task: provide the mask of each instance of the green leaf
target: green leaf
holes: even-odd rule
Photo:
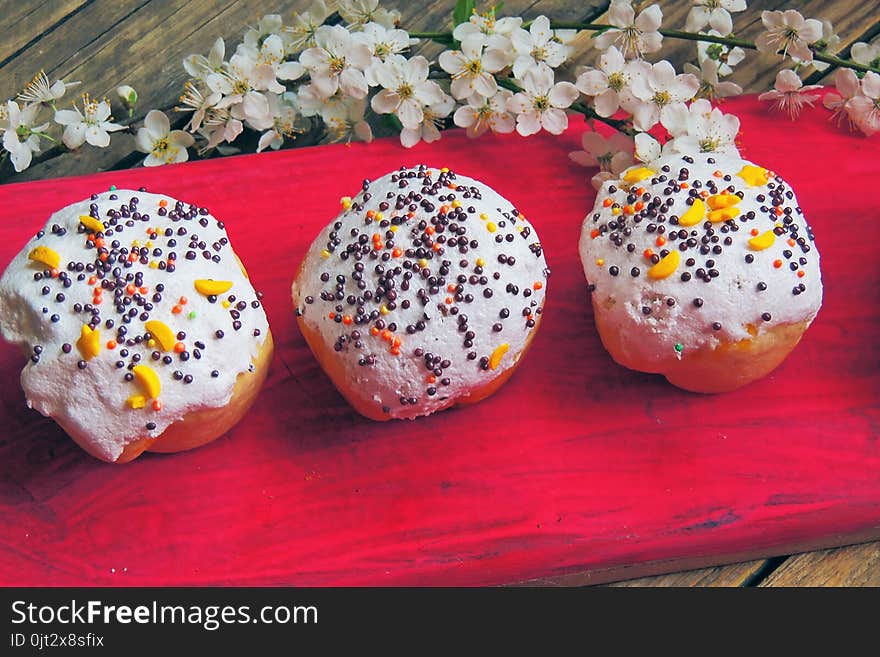
[[[397,116],[393,114],[382,114],[381,117],[382,122],[399,133],[403,128],[402,124]]]
[[[468,22],[472,13],[475,8],[475,4],[474,0],[457,0],[453,15],[453,29],[458,25],[462,23]]]

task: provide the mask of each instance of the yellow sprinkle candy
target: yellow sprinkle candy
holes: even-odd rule
[[[621,209],[620,208],[615,206],[616,207],[612,207],[612,214],[614,215],[618,215],[621,213]]]
[[[390,311],[384,303],[380,308],[380,313],[383,315],[387,315],[391,312]]]
[[[420,267],[424,268],[428,266],[428,262],[427,259],[423,258],[421,258],[418,262],[418,263],[420,266]]]
[[[710,222],[717,223],[729,220],[734,218],[740,214],[740,210],[735,207],[727,207],[721,209],[713,210],[708,213],[708,218]]]
[[[146,407],[147,398],[143,395],[137,394],[129,397],[126,402],[130,408],[135,409],[140,409]]]
[[[482,267],[485,265],[485,260],[482,258],[477,258],[476,263],[477,266]]]
[[[708,205],[711,210],[721,209],[730,207],[739,203],[742,199],[737,195],[728,193],[726,194],[720,194],[709,196],[706,200]]]
[[[153,348],[155,347],[157,343],[156,340],[151,338],[147,341],[147,345],[149,348]]]
[[[597,266],[603,266],[605,261],[601,258],[595,260],[595,262]]]
[[[194,281],[195,289],[204,296],[217,296],[224,293],[232,288],[233,284],[231,281],[227,281],[208,279],[198,279]]]
[[[746,164],[738,174],[749,186],[761,186],[766,185],[769,179],[768,172],[766,169],[753,165]]]
[[[684,226],[692,226],[701,222],[705,215],[705,205],[701,199],[695,199],[693,204],[691,206],[679,219],[679,225]]]
[[[768,230],[761,234],[750,239],[748,242],[749,247],[753,250],[763,250],[769,248],[775,241],[776,236],[773,230]]]
[[[389,230],[392,232],[397,232],[399,226],[395,225],[393,225],[389,227]]]
[[[45,246],[37,246],[28,255],[29,259],[42,263],[52,269],[58,269],[60,262],[60,256],[57,252],[50,248]]]
[[[343,209],[348,210],[352,205],[352,198],[348,196],[345,196],[340,198],[340,203]]]
[[[655,175],[655,171],[645,167],[638,167],[629,170],[624,174],[623,179],[626,182],[632,184],[651,177]]]
[[[164,323],[158,320],[148,320],[144,325],[146,329],[161,346],[164,351],[172,351],[176,343],[176,336],[172,329]]]
[[[131,244],[133,248],[134,247],[139,247],[140,245],[140,244],[139,240],[133,240]]]
[[[150,261],[149,266],[150,268],[154,269],[158,269],[159,266],[158,261],[152,260],[154,261]]]
[[[493,370],[497,368],[501,361],[503,357],[509,349],[509,345],[507,343],[503,343],[496,348],[491,355],[489,361],[489,368]]]
[[[132,371],[136,382],[138,383],[145,395],[152,399],[157,399],[161,390],[161,383],[159,378],[155,371],[150,367],[146,365],[136,365]]]
[[[488,222],[486,225],[487,230],[491,233],[494,233],[497,229],[497,225],[493,222]]]
[[[145,243],[145,247],[150,248],[153,246],[153,242],[152,241],[148,241]]]
[[[76,345],[80,353],[85,360],[89,360],[100,354],[100,329],[92,329],[87,325],[83,325],[80,338],[77,341]]]
[[[325,259],[326,259],[330,257],[330,252],[325,249],[321,251],[321,257]]]
[[[441,168],[441,170],[442,173],[447,173],[449,172],[449,168],[448,167],[445,167]]]
[[[678,250],[672,250],[664,257],[647,271],[647,275],[651,278],[657,280],[667,278],[675,272],[680,262],[680,254]]]
[[[106,229],[102,221],[90,216],[83,215],[79,217],[79,222],[89,230],[93,232],[102,232]]]
[[[457,199],[452,201],[451,205],[453,208],[457,208],[461,207],[461,202]]]
[[[221,302],[221,304],[224,309],[228,309],[231,305],[231,304],[229,301],[225,300]]]
[[[488,220],[489,217],[487,213],[480,213],[479,217],[480,219],[485,221]]]
[[[375,220],[378,221],[382,221],[384,218],[384,216],[382,212],[376,212],[375,216]]]

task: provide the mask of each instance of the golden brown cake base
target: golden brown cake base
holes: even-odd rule
[[[347,376],[342,359],[324,342],[316,331],[311,330],[301,317],[296,317],[299,327],[309,347],[323,369],[339,392],[357,412],[368,418],[379,421],[397,419],[382,411],[369,396],[367,392],[351,385],[351,379]],[[520,361],[527,351],[537,330],[540,319],[529,333],[524,349],[517,355],[514,365],[485,385],[472,389],[467,395],[448,399],[445,404],[434,411],[435,412],[459,405],[465,405],[479,402],[493,394],[507,382],[517,368]]]
[[[758,335],[753,326],[750,331],[755,337],[733,342],[723,342],[715,348],[706,347],[694,350],[684,349],[679,360],[674,354],[659,362],[638,362],[631,357],[632,350],[627,348],[627,328],[608,323],[602,308],[593,298],[593,305],[595,322],[602,342],[608,352],[618,364],[633,370],[664,375],[670,383],[689,391],[704,393],[715,393],[731,391],[764,377],[777,367],[796,346],[809,325],[809,321],[780,325],[763,329]]]

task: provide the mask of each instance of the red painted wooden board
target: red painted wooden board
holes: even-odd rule
[[[580,222],[595,200],[588,172],[567,160],[584,126],[578,122],[564,137],[467,139],[456,131],[437,144],[404,150],[395,141],[304,149],[0,187],[0,262],[5,264],[54,209],[111,186],[144,186],[210,207],[225,223],[264,300],[278,348],[265,389],[245,421],[224,438],[196,451],[173,456],[147,455],[127,466],[104,465],[83,453],[50,421],[27,409],[17,381],[22,357],[11,345],[0,346],[0,583],[7,585],[428,585],[492,584],[671,560],[706,564],[732,554],[781,554],[795,545],[845,542],[847,536],[880,536],[880,292],[877,140],[851,135],[828,124],[825,109],[814,109],[795,125],[749,98],[726,105],[741,116],[743,153],[791,181],[814,228],[822,257],[826,305],[794,354],[769,378],[726,396],[700,396],[675,389],[659,377],[623,370],[606,355],[596,334],[576,248]],[[526,360],[508,385],[485,403],[414,421],[375,423],[354,414],[319,370],[296,327],[289,301],[290,280],[311,239],[337,211],[339,197],[400,164],[421,162],[481,178],[513,201],[537,226],[552,270],[543,325]]]

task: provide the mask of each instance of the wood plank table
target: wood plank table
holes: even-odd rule
[[[186,75],[178,61],[191,52],[206,52],[217,35],[225,37],[228,44],[238,42],[244,25],[253,24],[265,13],[288,15],[309,5],[301,0],[285,0],[208,2],[203,0],[0,0],[0,25],[6,37],[0,44],[0,98],[11,97],[42,67],[51,78],[82,80],[97,95],[110,95],[118,83],[132,84],[140,93],[139,112],[131,119],[138,122],[148,108],[173,109]],[[795,548],[804,552],[747,560],[747,552],[726,556],[724,565],[707,561],[670,562],[664,566],[652,565],[650,573],[629,568],[604,575],[604,580],[619,580],[617,586],[880,586],[880,541],[814,551],[817,545],[806,542]],[[875,4],[853,0],[786,2],[779,0],[752,0],[748,12],[735,16],[740,36],[752,39],[760,32],[760,9],[796,8],[807,16],[831,19],[841,39],[835,51],[846,54],[853,42],[870,40],[880,33],[880,15]],[[117,139],[110,148],[66,154],[44,161],[7,180],[17,182],[127,168],[139,161],[129,155],[130,144]],[[598,0],[579,2],[509,0],[504,11],[530,18],[543,13],[556,20],[601,22],[609,2]],[[403,26],[413,31],[432,31],[446,28],[451,15],[452,0],[418,3],[387,0],[384,5],[402,10]],[[779,62],[751,54],[747,62],[739,66],[733,78],[749,92],[761,92],[770,86]],[[689,3],[667,1],[664,27],[683,26]],[[551,585],[580,585],[593,583],[591,576],[574,574],[527,582]],[[569,68],[595,61],[586,35],[577,39],[577,54]],[[679,42],[664,49],[664,55],[676,61],[689,56],[694,44]],[[877,535],[849,536],[824,541],[823,545],[871,539]],[[437,45],[425,44],[419,47],[428,55],[437,55]],[[681,571],[658,576],[642,577],[660,569]],[[810,82],[828,82],[820,72],[812,72]]]

